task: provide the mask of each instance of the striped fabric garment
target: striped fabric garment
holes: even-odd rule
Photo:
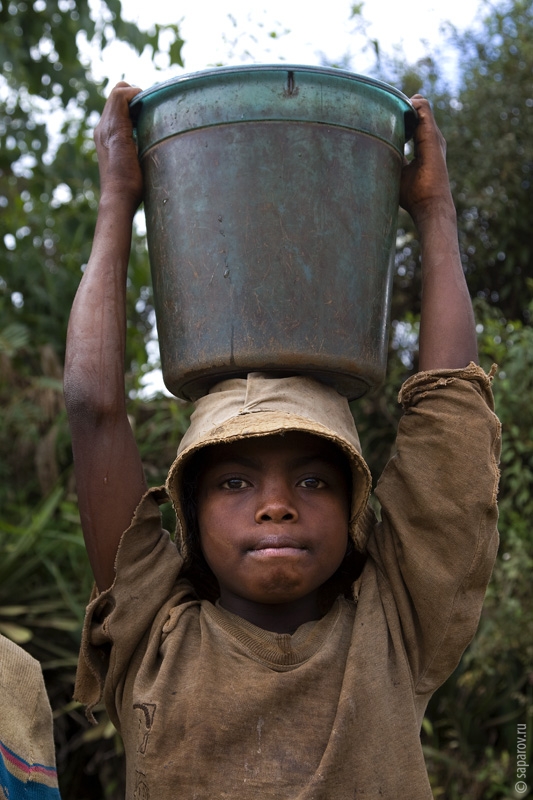
[[[59,800],[60,795],[57,786],[57,774],[55,766],[44,765],[36,763],[30,763],[22,758],[9,748],[0,739],[0,800]]]
[[[60,800],[55,760],[52,713],[39,663],[20,647],[0,634],[0,800]]]

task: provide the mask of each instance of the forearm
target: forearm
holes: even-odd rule
[[[126,322],[126,280],[131,238],[132,220],[130,212],[114,198],[101,200],[91,255],[74,301],[68,327],[65,369],[65,395],[67,407],[82,407],[85,413],[97,416],[107,413],[121,413],[125,403],[124,376],[123,372],[125,352]]]
[[[118,545],[146,488],[141,459],[127,416],[124,371],[126,340],[126,283],[134,214],[142,198],[142,179],[129,112],[129,103],[139,90],[121,81],[112,91],[95,131],[100,173],[101,196],[92,252],[73,304],[67,336],[64,391],[71,432],[80,516],[88,553],[98,587],[104,589],[111,585],[114,577],[114,563]]]
[[[472,361],[477,362],[477,344],[473,312],[459,252],[456,214],[451,193],[446,163],[446,143],[436,124],[427,99],[416,94],[411,100],[418,114],[418,123],[415,133],[415,151],[413,160],[404,164],[400,189],[400,204],[410,213],[418,232],[421,248],[422,272],[422,302],[419,345],[419,370],[424,371],[439,369],[458,369],[467,366]]]
[[[464,368],[472,361],[476,363],[478,358],[475,324],[472,306],[462,266],[458,242],[455,209],[451,197],[433,206],[430,212],[416,220],[420,238],[422,269],[422,302],[419,345],[419,370]]]
[[[124,376],[126,329],[126,279],[132,227],[132,214],[119,202],[103,199],[101,203],[92,252],[73,305],[68,331],[65,370],[65,398],[71,431],[80,516],[88,553],[98,587],[102,590],[112,584],[114,576],[114,561],[120,537],[129,525],[134,511],[146,487],[142,464],[127,415]]]

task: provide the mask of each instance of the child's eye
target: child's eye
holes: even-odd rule
[[[316,477],[310,476],[299,481],[298,486],[305,488],[314,489],[318,489],[323,488],[326,486],[325,482],[321,479]]]
[[[227,479],[221,484],[221,488],[225,489],[236,490],[248,487],[249,485],[248,481],[237,477]]]

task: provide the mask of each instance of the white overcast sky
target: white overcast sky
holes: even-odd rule
[[[145,88],[179,73],[197,71],[217,64],[264,63],[321,64],[325,61],[339,63],[346,55],[350,59],[348,67],[356,72],[365,73],[373,63],[371,55],[362,51],[363,40],[355,34],[356,22],[350,18],[353,3],[348,0],[328,0],[318,3],[311,0],[183,0],[122,0],[123,15],[145,29],[154,24],[178,23],[185,42],[182,53],[186,65],[157,73],[153,70],[148,55],[141,59],[123,47],[116,45],[110,48],[103,64],[95,64],[94,69],[98,76],[107,75],[113,84],[121,78]],[[449,21],[461,31],[473,23],[484,0],[367,0],[363,6],[363,16],[369,23],[368,36],[378,40],[383,51],[390,53],[399,46],[409,63],[442,46],[441,25]],[[448,69],[453,71],[453,62],[449,61]],[[446,63],[449,57],[442,55]]]

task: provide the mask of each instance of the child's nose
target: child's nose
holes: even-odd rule
[[[286,487],[276,483],[263,489],[260,496],[255,515],[255,521],[258,523],[271,521],[276,523],[296,521],[298,518],[298,512],[290,491]]]

